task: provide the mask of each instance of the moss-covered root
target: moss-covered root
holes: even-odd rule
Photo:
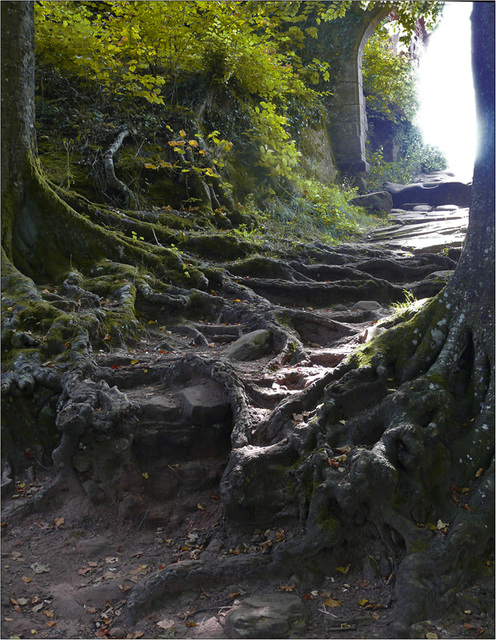
[[[62,435],[61,443],[53,453],[53,459],[59,479],[68,483],[77,484],[76,477],[72,464],[72,458],[82,435],[91,432],[97,435],[110,433],[118,424],[120,428],[125,418],[135,406],[127,397],[115,387],[110,388],[106,381],[94,382],[79,375],[69,374],[64,381],[64,390],[59,400],[56,424]]]

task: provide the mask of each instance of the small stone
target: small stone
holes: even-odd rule
[[[126,631],[123,628],[119,627],[113,627],[110,631],[109,633],[110,637],[115,638],[125,638],[127,634],[126,635]]]
[[[77,545],[77,549],[83,553],[88,556],[94,556],[98,554],[107,549],[111,543],[107,537],[103,536],[96,536],[86,540],[81,540]]]
[[[234,360],[243,361],[247,361],[256,360],[270,353],[272,349],[272,335],[270,331],[262,329],[244,335],[231,345],[224,350],[224,355]]]
[[[292,594],[271,595],[264,598],[254,597],[245,598],[240,604],[229,611],[226,617],[226,625],[227,637],[248,638],[289,638],[306,637],[308,612],[298,596]]]
[[[457,210],[459,208],[457,205],[451,204],[447,204],[445,205],[441,205],[437,206],[435,210],[438,211],[445,211],[449,212]]]
[[[350,308],[353,310],[363,310],[374,311],[379,310],[383,308],[381,304],[375,301],[369,300],[365,300],[363,301],[359,301]]]

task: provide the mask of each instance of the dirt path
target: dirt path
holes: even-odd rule
[[[263,256],[214,265],[229,275],[199,301],[222,299],[215,313],[195,311],[195,317],[181,325],[162,326],[160,316],[149,310],[149,331],[132,348],[97,353],[100,379],[117,388],[133,403],[133,423],[113,440],[81,441],[72,461],[85,493],[84,498],[52,503],[42,512],[23,513],[22,506],[52,482],[53,473],[35,460],[25,477],[16,479],[3,503],[2,592],[2,637],[79,638],[103,637],[130,638],[189,638],[263,637],[237,628],[231,613],[255,606],[249,597],[297,599],[303,609],[301,626],[292,630],[293,637],[385,637],[395,615],[392,571],[388,558],[371,557],[362,567],[336,561],[335,570],[326,575],[272,575],[269,570],[264,581],[241,574],[226,583],[199,578],[194,588],[181,589],[138,617],[134,626],[126,624],[126,604],[133,587],[162,569],[190,560],[212,560],[254,554],[270,557],[280,544],[298,533],[292,528],[232,527],[224,517],[221,480],[232,447],[249,439],[257,447],[257,438],[267,441],[276,414],[290,416],[296,426],[306,410],[300,403],[301,390],[323,386],[335,367],[358,346],[385,328],[395,312],[390,303],[403,301],[405,289],[418,299],[434,295],[442,288],[455,264],[466,213],[453,209],[435,212],[396,212],[397,224],[373,235],[369,242],[332,249],[317,243],[279,262]],[[482,609],[487,596],[481,586],[460,595],[467,602],[462,620],[431,620],[419,626],[417,637],[462,638],[491,637],[491,623]],[[275,624],[272,637],[285,637],[291,630]],[[340,468],[339,451],[334,464]]]

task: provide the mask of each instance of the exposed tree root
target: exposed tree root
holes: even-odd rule
[[[85,217],[72,212],[69,196],[57,199],[56,215],[67,221],[75,214],[79,232],[93,246],[99,259],[88,264],[83,251],[80,264],[71,264],[71,255],[79,255],[81,240],[71,230],[57,270],[52,256],[39,276],[23,277],[7,259],[4,271],[8,309],[3,335],[12,357],[3,380],[9,463],[15,474],[23,467],[22,451],[30,435],[14,435],[20,397],[24,412],[46,417],[47,432],[39,434],[39,445],[52,451],[58,479],[39,499],[25,502],[24,512],[39,509],[50,499],[73,495],[86,505],[110,504],[119,518],[141,520],[151,512],[157,522],[166,517],[164,502],[180,486],[219,484],[227,521],[249,527],[283,523],[292,536],[268,554],[183,564],[163,570],[135,588],[129,600],[129,616],[136,618],[163,595],[208,580],[232,580],[235,575],[328,564],[345,549],[350,562],[362,562],[368,551],[360,531],[374,536],[389,559],[405,624],[452,602],[455,587],[468,577],[489,542],[493,438],[491,407],[494,396],[492,362],[466,301],[449,293],[393,316],[383,305],[404,299],[404,291],[438,293],[447,280],[429,275],[455,266],[449,258],[430,256],[404,258],[369,247],[330,249],[317,243],[276,259],[248,254],[260,248],[216,232],[170,231],[154,216],[99,210],[87,204]],[[270,333],[273,350],[257,368],[223,354],[226,344],[259,329]],[[212,408],[197,418],[187,400],[202,385],[211,394]],[[185,447],[198,458],[182,479],[172,466],[184,458]],[[452,487],[468,489],[466,503],[455,503]],[[207,258],[221,251],[231,261],[214,264]],[[157,473],[146,483],[151,464]],[[54,425],[62,436],[57,443]]]

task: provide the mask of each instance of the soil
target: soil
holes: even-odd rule
[[[145,613],[133,626],[126,624],[126,602],[132,588],[147,576],[179,561],[204,559],[213,562],[229,556],[272,553],[280,543],[297,535],[296,529],[282,525],[266,529],[234,526],[226,520],[220,496],[220,481],[231,448],[221,428],[213,451],[207,448],[198,430],[183,441],[180,425],[169,441],[170,453],[165,463],[153,462],[153,428],[140,434],[149,456],[149,469],[143,456],[138,480],[149,500],[145,503],[112,499],[112,488],[91,503],[75,498],[51,503],[41,512],[14,510],[53,483],[56,474],[35,459],[24,477],[16,477],[14,493],[3,500],[2,535],[2,637],[79,638],[105,637],[128,638],[226,638],[226,614],[249,596],[263,597],[284,592],[298,595],[310,614],[305,638],[391,638],[391,624],[396,620],[394,578],[388,558],[369,556],[368,561],[356,567],[344,560],[324,574],[299,573],[283,579],[275,574],[263,580],[243,576],[229,584],[208,583],[164,597],[157,608]],[[248,392],[254,424],[262,421],[284,401],[324,376],[368,337],[378,319],[393,314],[393,309],[384,302],[376,313],[346,305],[325,310],[325,300],[320,299],[319,310],[298,305],[303,315],[294,318],[308,358],[293,366],[280,361],[276,367],[272,355],[259,356],[256,360],[230,363]],[[142,418],[147,407],[174,414],[174,394],[180,393],[184,383],[180,378],[171,386],[163,386],[163,372],[186,364],[189,356],[211,361],[221,358],[227,340],[234,341],[240,329],[234,324],[199,333],[216,336],[210,344],[180,332],[166,334],[167,345],[152,330],[131,350],[102,351],[97,359],[103,371],[111,372],[113,383],[142,405]],[[492,597],[486,584],[476,584],[457,595],[457,608],[452,615],[419,623],[414,630],[416,638],[494,638],[494,620],[485,612]],[[268,289],[246,277],[243,283],[276,304],[288,303],[281,280],[272,280]],[[344,333],[329,330],[329,321],[342,321],[349,329]],[[355,257],[371,270],[370,247]],[[187,384],[200,384],[205,381],[192,379]],[[432,262],[430,273],[437,268]]]
[[[297,578],[284,581],[275,577],[262,583],[245,580],[221,587],[208,586],[184,592],[163,601],[160,607],[147,615],[130,629],[123,623],[128,592],[142,578],[175,562],[191,558],[197,559],[210,548],[220,556],[242,552],[244,539],[245,549],[268,550],[286,535],[281,528],[263,531],[254,530],[251,536],[227,534],[218,493],[214,489],[178,496],[170,502],[171,513],[175,514],[169,525],[157,526],[146,518],[136,524],[120,523],[110,518],[103,508],[82,515],[78,502],[67,503],[62,509],[29,516],[19,524],[7,525],[3,530],[2,563],[2,638],[81,638],[103,637],[128,638],[226,638],[223,632],[226,613],[246,597],[288,592],[299,595],[311,615],[305,638],[389,638],[388,625],[395,619],[394,578],[391,574],[378,577],[363,567],[341,566],[323,580],[308,578],[303,585]],[[484,585],[474,585],[462,594],[467,603],[462,617],[446,617],[421,623],[418,637],[459,638],[493,637],[494,622],[474,603],[484,597]],[[38,490],[52,480],[49,474],[40,473],[32,483],[26,480],[17,483],[16,500],[23,501],[25,495]]]

